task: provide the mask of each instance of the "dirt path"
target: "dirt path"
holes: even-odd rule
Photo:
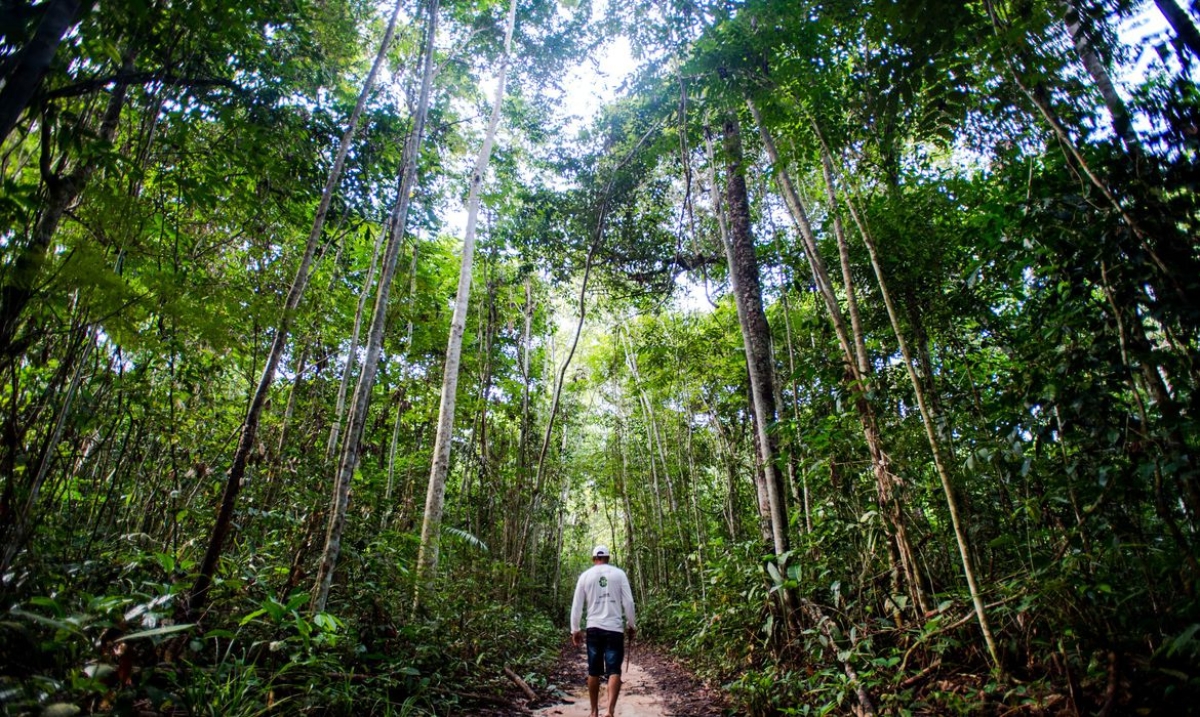
[[[615,717],[715,717],[727,714],[723,694],[707,686],[668,657],[649,646],[636,644],[630,653]],[[542,707],[532,713],[536,717],[588,717],[590,708],[586,687],[585,650],[568,646],[563,652],[550,678],[566,696],[557,704]],[[601,686],[599,714],[603,715],[607,705],[606,686]]]
[[[623,683],[617,706],[615,717],[665,717],[669,714],[662,689],[658,681],[640,664],[631,662],[623,675]],[[539,717],[588,717],[590,708],[586,685],[581,685],[567,698],[573,703],[565,703],[544,708],[532,713]],[[607,685],[602,685],[599,702],[601,715],[605,714],[607,706]]]

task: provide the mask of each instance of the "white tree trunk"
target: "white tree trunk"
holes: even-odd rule
[[[414,599],[414,609],[419,607],[421,583],[436,576],[440,544],[440,530],[444,506],[445,488],[449,467],[452,432],[463,337],[469,300],[476,229],[480,204],[480,190],[488,165],[500,118],[516,16],[516,0],[511,0],[507,18],[504,51],[499,67],[497,85],[488,128],[472,174],[468,202],[468,211],[459,280],[447,351],[432,464],[426,500],[417,565],[417,588]]]
[[[397,199],[388,223],[389,236],[379,280],[365,358],[350,410],[338,465],[323,554],[315,583],[312,609],[314,613],[324,611],[338,557],[346,518],[351,480],[359,459],[358,451],[380,358],[388,302],[407,219],[407,214],[416,179],[416,171],[431,95],[438,8],[438,0],[430,0],[428,11],[429,16],[423,53],[421,88],[410,134],[406,143]]]
[[[377,237],[372,253],[372,260],[359,297],[345,365],[336,400],[333,423],[326,449],[326,463],[330,461],[337,449],[345,407],[345,401],[350,380],[357,362],[359,336],[367,300],[372,287],[384,236],[386,230],[381,230]]]

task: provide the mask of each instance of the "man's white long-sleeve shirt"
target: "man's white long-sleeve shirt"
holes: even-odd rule
[[[634,605],[629,582],[624,570],[604,563],[595,565],[580,575],[575,589],[571,612],[570,627],[572,633],[579,631],[583,610],[586,604],[587,628],[595,627],[615,632],[623,632],[625,626],[622,621],[622,609],[626,624],[632,628],[636,627]]]

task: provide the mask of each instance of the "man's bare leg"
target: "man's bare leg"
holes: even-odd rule
[[[615,714],[615,707],[622,683],[620,674],[614,674],[609,677],[608,684],[608,708],[607,717],[613,717]]]
[[[589,676],[587,682],[591,708],[590,717],[598,717],[598,707],[600,680],[601,678],[597,676]]]

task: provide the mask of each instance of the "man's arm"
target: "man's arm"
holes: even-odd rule
[[[583,598],[587,591],[583,589],[583,575],[579,579],[575,581],[575,597],[571,601],[571,640],[576,646],[580,645],[580,620],[583,615]]]
[[[627,630],[631,633],[636,633],[636,617],[634,604],[630,585],[627,575],[621,584],[621,600],[626,620]]]

